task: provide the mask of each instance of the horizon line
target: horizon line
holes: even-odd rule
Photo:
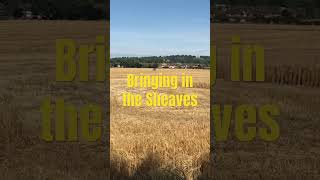
[[[199,57],[203,56],[210,57],[210,55],[199,55],[183,54],[172,54],[170,55],[140,55],[142,56],[138,55],[122,56],[114,56],[112,57],[111,55],[110,59],[115,58],[136,58],[151,57],[161,57],[176,56],[190,56]]]

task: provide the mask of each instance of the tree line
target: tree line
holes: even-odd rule
[[[239,5],[256,6],[260,5],[258,6],[285,6],[295,8],[320,8],[320,1],[318,0],[211,0],[211,3],[214,4],[220,4]]]
[[[109,0],[0,0],[0,2],[8,7],[8,12],[10,16],[15,16],[13,17],[18,18],[23,15],[24,7],[28,7],[28,8],[34,15],[38,15],[44,18],[49,19],[64,19],[73,20],[77,19],[92,20],[105,19],[109,19]]]
[[[160,66],[160,65],[164,63],[169,64],[178,64],[193,65],[198,64],[207,67],[210,65],[210,56],[202,56],[198,57],[190,55],[172,55],[170,56],[160,56],[140,57],[121,57],[111,58],[111,67],[115,67],[119,66],[127,68],[156,68]]]

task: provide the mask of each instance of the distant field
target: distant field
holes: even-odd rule
[[[235,24],[211,24],[212,28],[211,32],[213,33],[211,37],[215,39],[215,43],[219,50],[218,54],[220,62],[218,63],[222,64],[227,60],[230,55],[231,41],[231,36],[237,35],[241,37],[241,42],[245,44],[257,44],[262,45],[265,49],[266,61],[267,65],[274,64],[298,64],[309,65],[320,64],[320,26],[306,26],[284,25],[273,25]]]

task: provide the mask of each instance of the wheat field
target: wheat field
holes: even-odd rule
[[[179,88],[175,90],[169,89],[160,89],[156,92],[162,93],[181,94],[189,94],[193,93],[198,95],[198,101],[199,105],[196,107],[149,107],[145,106],[137,107],[122,107],[122,92],[132,92],[144,94],[151,89],[130,89],[126,87],[126,83],[127,74],[159,75],[160,73],[167,76],[175,75],[180,76],[184,74],[192,76],[195,84],[209,84],[209,70],[183,70],[159,69],[155,71],[151,69],[130,69],[112,68],[111,72],[111,158],[120,158],[128,163],[129,172],[136,170],[148,155],[157,155],[161,163],[159,168],[173,170],[185,177],[191,178],[200,171],[202,161],[209,153],[210,122],[209,117],[210,106],[209,97],[210,92],[209,85],[200,87],[188,88]]]
[[[300,79],[292,77],[290,70],[296,67],[308,69],[319,67],[320,59],[320,46],[319,39],[320,35],[319,26],[274,25],[238,24],[211,24],[211,41],[217,48],[217,68],[218,76],[226,78],[218,80],[213,91],[215,104],[229,104],[235,106],[243,104],[250,104],[259,107],[266,104],[273,104],[278,106],[280,110],[280,116],[276,118],[280,127],[280,136],[276,141],[270,142],[264,142],[257,138],[251,142],[239,142],[233,132],[229,136],[229,140],[221,143],[217,143],[215,149],[217,155],[213,170],[213,175],[214,179],[319,179],[320,175],[320,153],[319,135],[317,132],[320,127],[319,111],[320,105],[320,94],[319,87],[313,84],[319,83],[313,72],[308,77],[297,75]],[[274,74],[270,69],[266,68],[266,74],[272,74],[273,80],[268,79],[263,83],[252,83],[230,82],[231,40],[233,36],[240,36],[242,45],[259,45],[264,47],[265,51],[265,61],[266,67],[277,67],[281,70]]]
[[[258,140],[245,143],[237,141],[231,132],[229,141],[217,144],[213,149],[217,155],[210,173],[207,173],[209,146],[209,70],[190,70],[184,71],[193,75],[195,80],[195,89],[178,89],[179,93],[193,91],[199,95],[200,103],[199,107],[179,108],[129,108],[121,106],[121,92],[126,91],[125,82],[126,74],[143,72],[149,74],[162,72],[168,74],[180,74],[183,70],[121,69],[111,69],[111,143],[111,172],[113,179],[177,179],[209,179],[207,175],[210,174],[211,179],[320,179],[320,137],[318,132],[320,127],[320,96],[319,89],[306,86],[279,85],[274,83],[237,83],[218,79],[213,92],[215,104],[252,104],[258,106],[266,104],[277,104],[280,108],[281,114],[277,119],[281,129],[279,140],[269,143]],[[104,107],[106,90],[103,83],[83,83],[76,81],[71,84],[55,83],[55,40],[59,38],[72,38],[83,44],[94,42],[97,35],[104,34],[108,26],[102,21],[0,21],[0,87],[0,179],[70,180],[81,179],[106,179],[110,174],[107,158],[108,150],[108,140],[104,139],[95,143],[78,142],[66,143],[47,143],[39,139],[41,127],[40,105],[44,97],[64,97],[66,101],[80,107],[89,102],[96,102]],[[255,42],[266,46],[266,64],[271,65],[302,64],[310,67],[319,63],[319,28],[314,26],[293,26],[269,25],[265,28],[260,25],[218,25],[216,43],[229,42],[231,34],[239,34],[244,42]],[[228,43],[225,43],[218,57],[223,60],[228,58]]]
[[[41,129],[41,120],[40,106],[44,98],[50,96],[53,101],[58,97],[63,97],[66,102],[75,105],[78,109],[89,102],[104,105],[104,98],[106,90],[104,84],[92,82],[88,83],[82,83],[78,81],[71,83],[59,83],[55,81],[55,47],[56,39],[61,39],[65,38],[74,39],[79,44],[94,44],[96,36],[103,35],[107,32],[108,24],[104,21],[0,21],[0,61],[1,65],[0,78],[0,154],[0,179],[32,179],[36,180],[49,179],[64,179],[68,180],[83,179],[104,179],[108,176],[106,156],[108,151],[106,139],[95,143],[77,142],[58,143],[60,142],[48,143],[40,139]]]

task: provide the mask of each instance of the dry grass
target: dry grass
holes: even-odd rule
[[[294,65],[289,66],[267,67],[266,81],[274,83],[283,85],[284,84],[296,86],[301,86],[312,87],[316,88],[320,87],[320,69],[316,65],[307,67],[298,66],[292,66]]]

